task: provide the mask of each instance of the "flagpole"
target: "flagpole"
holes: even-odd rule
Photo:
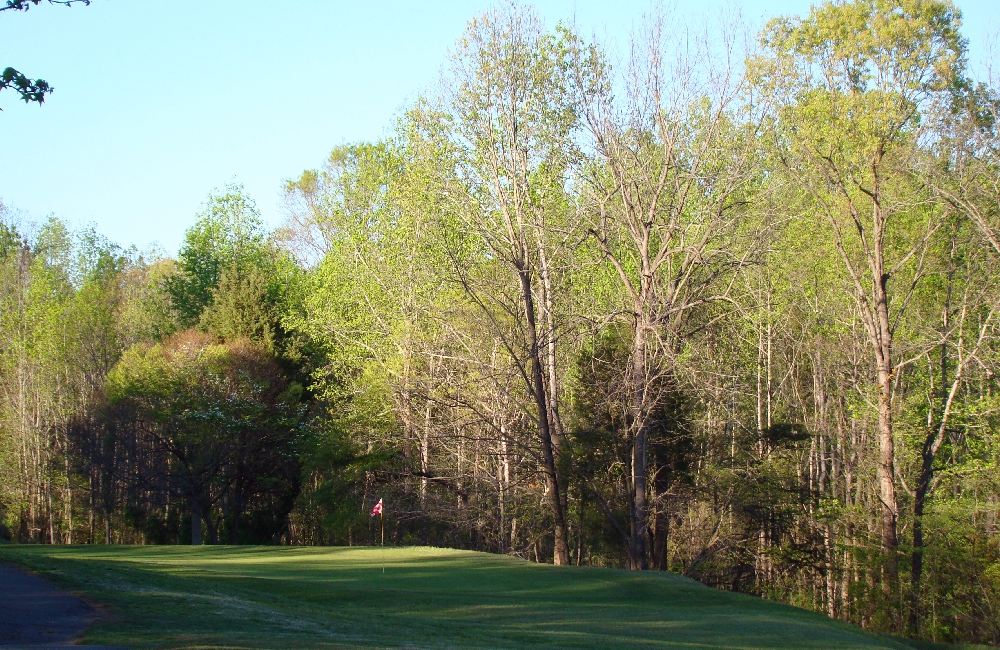
[[[380,541],[382,564],[382,573],[385,573],[384,535],[384,511],[383,500],[380,498],[377,504],[372,509],[370,513],[370,517],[374,517],[377,513],[380,518],[381,542]]]

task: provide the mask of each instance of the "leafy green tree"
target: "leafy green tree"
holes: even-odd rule
[[[271,533],[283,526],[298,490],[298,445],[303,431],[300,424],[304,412],[299,404],[301,389],[290,384],[273,358],[262,349],[244,340],[225,344],[214,343],[209,336],[189,329],[158,345],[139,344],[128,351],[109,374],[107,383],[108,417],[113,424],[132,427],[138,434],[149,436],[154,449],[161,454],[168,487],[188,502],[191,518],[192,544],[202,544],[204,522],[211,543],[218,543],[218,508],[227,505],[232,540],[240,540],[240,522],[251,505],[269,492],[277,497],[271,516]],[[276,484],[276,489],[262,489],[269,483]]]
[[[285,319],[292,329],[318,343],[324,362],[317,370],[314,388],[328,410],[329,423],[319,435],[316,451],[341,461],[308,466],[314,481],[326,487],[308,491],[302,513],[309,521],[333,523],[335,510],[328,498],[332,491],[355,490],[358,484],[345,479],[358,464],[400,479],[399,507],[414,497],[414,475],[420,476],[419,501],[425,506],[431,473],[429,429],[419,422],[428,407],[430,356],[438,328],[434,315],[444,309],[453,294],[439,274],[443,256],[436,241],[441,231],[426,203],[417,197],[420,176],[405,138],[400,140],[335,147],[321,172],[307,172],[287,186],[290,200],[303,211],[296,214],[293,247],[323,254],[306,280],[303,299]],[[360,456],[344,450],[364,448],[373,450]],[[382,410],[386,400],[392,404],[391,414]],[[401,462],[388,463],[395,453]],[[309,526],[318,532],[319,522]]]
[[[564,327],[558,267],[573,228],[566,191],[572,164],[578,160],[579,148],[575,136],[580,123],[578,87],[572,81],[571,63],[582,48],[579,38],[565,26],[548,33],[532,9],[509,4],[471,21],[452,58],[451,85],[440,114],[429,114],[427,133],[442,132],[455,171],[451,177],[443,176],[439,192],[451,195],[448,208],[457,215],[474,254],[456,265],[454,271],[469,300],[480,308],[491,333],[502,346],[528,399],[524,403],[525,414],[535,426],[546,500],[552,518],[555,565],[569,563],[565,484],[559,465],[563,434],[559,405],[560,373],[566,371],[558,353],[558,332]]]
[[[205,208],[198,216],[197,222],[187,231],[178,257],[176,273],[167,280],[165,287],[184,328],[197,324],[202,314],[213,302],[213,290],[218,286],[224,271],[232,267],[240,269],[250,266],[266,267],[270,253],[259,211],[240,185],[228,185],[222,192],[210,194]]]
[[[235,265],[223,270],[218,285],[212,290],[212,302],[201,315],[200,324],[206,330],[227,340],[247,338],[263,345],[268,351],[273,351],[281,334],[280,330],[282,298],[280,291],[282,287],[275,282],[274,275],[257,266],[250,266],[242,270]]]
[[[22,239],[15,226],[5,223],[0,223],[0,258],[5,258],[12,253],[18,250],[22,247]],[[0,204],[0,211],[4,207]]]
[[[937,106],[948,103],[964,82],[965,43],[958,31],[961,17],[950,2],[931,0],[858,0],[850,2],[830,2],[814,7],[807,18],[779,18],[770,23],[761,37],[766,53],[751,62],[760,89],[772,104],[779,127],[777,141],[785,168],[813,200],[812,213],[829,225],[848,280],[846,289],[853,297],[870,345],[877,388],[879,452],[878,476],[882,514],[881,546],[885,561],[887,590],[896,589],[899,503],[895,481],[895,441],[893,431],[893,379],[901,367],[896,355],[896,327],[909,302],[906,294],[923,276],[922,255],[942,216],[924,203],[920,187],[910,182],[916,148],[925,135],[923,114]]]
[[[23,241],[0,260],[0,315],[3,335],[0,342],[0,453],[5,457],[2,470],[19,473],[20,480],[4,481],[5,499],[11,507],[7,512],[18,520],[12,525],[21,539],[54,543],[73,540],[73,492],[66,437],[66,427],[74,412],[86,407],[88,388],[80,367],[72,316],[78,273],[76,253],[79,241],[63,222],[53,218],[43,223],[31,240]]]
[[[632,536],[629,524],[633,513],[629,499],[632,486],[628,472],[633,452],[633,441],[629,424],[632,412],[631,392],[622,378],[627,376],[631,358],[631,333],[626,325],[617,324],[596,336],[594,341],[584,348],[577,360],[572,390],[570,439],[574,453],[572,471],[581,483],[581,499],[591,502],[608,521],[623,543],[632,565]],[[690,395],[686,394],[675,377],[661,372],[646,389],[658,393],[654,405],[646,415],[648,436],[648,461],[658,503],[657,512],[668,513],[667,505],[663,503],[669,492],[690,480],[689,472],[693,447],[693,410]],[[669,516],[654,517],[645,533],[652,544],[649,553],[652,568],[666,570]]]

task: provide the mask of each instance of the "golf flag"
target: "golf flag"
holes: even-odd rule
[[[383,511],[383,502],[381,498],[370,512],[370,516],[373,517],[377,515],[381,515]]]

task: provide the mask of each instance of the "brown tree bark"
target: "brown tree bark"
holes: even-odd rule
[[[629,555],[630,569],[647,570],[649,566],[646,546],[648,507],[646,491],[647,473],[647,445],[649,401],[646,396],[648,385],[646,362],[646,338],[649,327],[646,323],[640,322],[636,324],[633,345],[631,376],[631,403],[633,432],[632,436],[631,481],[633,507],[630,513],[630,551]]]
[[[530,275],[526,269],[519,268],[525,317],[525,328],[529,350],[531,370],[531,388],[537,411],[537,427],[542,451],[543,471],[545,475],[547,500],[553,517],[554,535],[554,552],[553,561],[555,565],[569,565],[569,548],[567,534],[567,527],[555,454],[553,444],[549,400],[547,393],[542,357],[537,330],[536,315]]]
[[[203,544],[202,523],[202,513],[200,503],[196,495],[192,494],[190,499],[191,543],[192,546],[199,546]]]

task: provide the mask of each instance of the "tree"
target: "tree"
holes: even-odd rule
[[[562,435],[559,400],[557,344],[556,245],[570,237],[553,238],[550,231],[567,205],[564,194],[570,166],[578,150],[573,138],[579,122],[577,109],[579,98],[569,76],[571,55],[579,40],[570,30],[561,27],[554,33],[546,33],[537,15],[529,9],[508,4],[471,22],[452,60],[450,93],[446,100],[444,126],[457,173],[445,191],[455,198],[448,206],[458,214],[486,266],[495,266],[512,284],[490,286],[461,268],[455,269],[470,300],[481,307],[530,396],[529,416],[536,426],[547,500],[554,527],[554,564],[569,563],[564,480],[559,469]]]
[[[646,540],[649,533],[650,486],[647,469],[651,418],[661,399],[669,399],[669,392],[658,393],[655,387],[673,384],[664,378],[676,375],[675,360],[685,345],[684,337],[695,309],[728,299],[736,271],[754,260],[759,237],[754,205],[761,183],[757,113],[742,99],[746,83],[729,68],[714,69],[709,40],[697,38],[695,54],[671,56],[666,50],[663,15],[653,20],[647,39],[633,44],[633,59],[621,82],[625,92],[614,95],[597,56],[579,60],[577,74],[585,101],[583,113],[597,158],[584,168],[586,212],[590,235],[597,244],[624,299],[614,312],[631,326],[630,358],[623,381],[630,392],[627,426],[632,452],[628,460],[629,552],[630,568],[645,569],[649,566]],[[732,42],[722,44],[731,57]]]
[[[950,104],[938,108],[936,128],[938,139],[927,150],[921,176],[936,196],[962,218],[952,221],[941,256],[946,259],[946,297],[940,325],[941,341],[939,346],[937,390],[927,407],[926,425],[920,447],[920,469],[913,491],[913,549],[911,558],[911,630],[917,634],[923,626],[924,518],[929,499],[939,481],[939,455],[948,442],[948,434],[972,365],[985,365],[984,353],[988,351],[997,309],[1000,305],[994,291],[993,274],[986,271],[987,260],[1000,261],[1000,229],[997,216],[998,153],[1000,149],[1000,101],[994,79],[989,78],[986,83],[963,85],[961,94]]]
[[[197,324],[202,315],[213,302],[213,292],[219,284],[224,272],[230,273],[230,282],[239,282],[238,273],[249,266],[268,268],[271,256],[259,212],[241,185],[229,184],[223,191],[210,193],[204,210],[198,215],[198,221],[185,234],[185,238],[178,256],[177,272],[166,281],[165,288],[184,328]]]
[[[919,0],[857,0],[850,2],[829,2],[813,8],[807,19],[781,18],[770,22],[761,39],[766,53],[752,62],[760,89],[772,104],[779,128],[776,140],[783,164],[813,200],[812,212],[828,223],[872,352],[877,391],[879,455],[878,472],[882,517],[881,543],[886,569],[885,589],[896,587],[899,505],[895,482],[895,441],[893,431],[893,381],[901,367],[894,344],[897,326],[924,271],[922,254],[941,222],[941,212],[925,207],[920,186],[911,182],[915,150],[923,134],[922,114],[933,105],[942,103],[962,84],[965,44],[958,32],[961,18],[950,2]]]
[[[219,506],[228,517],[232,541],[240,541],[240,521],[253,502],[277,494],[271,528],[284,526],[298,489],[298,443],[302,435],[302,410],[298,402],[302,391],[289,383],[272,356],[244,339],[224,344],[215,343],[209,336],[188,329],[157,345],[140,344],[130,349],[108,375],[106,425],[149,440],[149,447],[160,457],[159,466],[150,469],[164,473],[162,484],[189,504],[192,545],[202,544],[204,523],[211,543],[218,543]],[[274,481],[278,489],[263,489]]]

